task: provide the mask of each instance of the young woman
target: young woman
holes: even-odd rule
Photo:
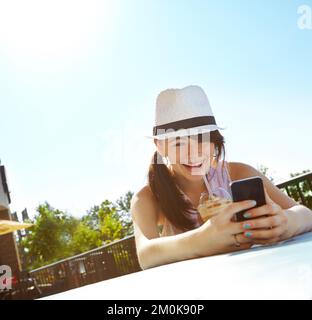
[[[135,194],[131,202],[131,208],[138,259],[142,269],[187,259],[218,254],[250,248],[254,244],[268,244],[284,240],[304,232],[312,231],[312,211],[294,201],[276,187],[263,175],[252,167],[244,163],[226,162],[224,158],[225,153],[224,140],[215,121],[207,96],[199,86],[189,86],[181,89],[171,89],[161,92],[157,98],[155,126],[152,137],[156,147],[148,173],[148,184]],[[254,209],[255,203],[251,201],[234,202],[204,223],[196,209],[202,192],[208,192],[202,175],[206,175],[211,191],[217,195],[222,196],[230,193],[229,181],[255,176],[261,176],[265,187],[267,204]],[[250,220],[243,222],[233,222],[233,214],[245,209],[249,209],[245,215]]]

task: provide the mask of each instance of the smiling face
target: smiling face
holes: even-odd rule
[[[154,140],[158,151],[162,156],[166,156],[169,160],[169,169],[173,171],[173,173],[179,176],[182,176],[187,179],[193,181],[201,180],[203,175],[208,172],[214,153],[214,143],[210,142],[210,134],[207,133],[182,137],[170,138],[163,140]]]

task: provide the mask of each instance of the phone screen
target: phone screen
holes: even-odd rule
[[[258,204],[254,207],[258,207],[266,204],[264,189],[263,184],[261,177],[252,177],[250,178],[234,181],[230,184],[232,195],[233,201],[235,202],[247,200],[255,200]],[[235,214],[235,221],[241,221],[248,220],[242,215],[248,210],[244,210]]]

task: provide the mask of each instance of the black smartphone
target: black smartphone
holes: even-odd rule
[[[253,177],[239,180],[232,181],[230,184],[232,195],[233,202],[237,202],[247,200],[255,200],[257,204],[255,207],[259,207],[266,204],[264,189],[263,182],[260,176]],[[235,214],[234,219],[236,221],[241,221],[248,220],[242,215],[248,210],[244,210]]]

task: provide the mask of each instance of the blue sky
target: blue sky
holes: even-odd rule
[[[312,169],[310,144],[312,111],[312,30],[298,29],[298,6],[305,4],[312,6],[312,1],[217,1],[187,0],[45,1],[0,1],[0,158],[7,168],[12,195],[12,210],[20,211],[26,206],[32,215],[37,205],[47,200],[51,205],[78,215],[105,199],[116,200],[128,190],[136,191],[145,184],[148,165],[154,149],[153,142],[144,138],[152,130],[156,95],[163,89],[194,84],[202,86],[207,94],[219,125],[227,128],[223,133],[226,139],[227,160],[244,162],[256,166],[262,164],[267,165],[277,181],[288,177],[290,172]]]

